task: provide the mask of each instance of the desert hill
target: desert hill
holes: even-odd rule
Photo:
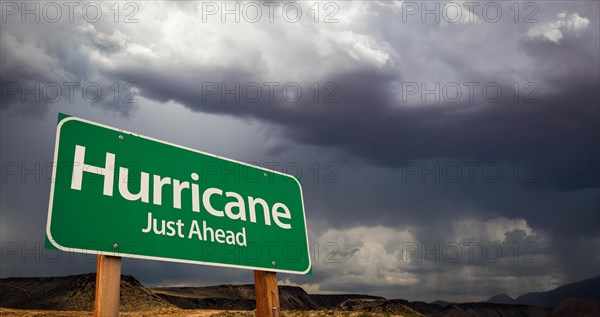
[[[244,285],[224,285],[201,287],[164,287],[151,289],[155,294],[169,302],[179,307],[187,309],[224,309],[251,310],[255,309],[255,292],[253,283]],[[325,307],[299,287],[289,286],[279,286],[280,298],[280,302],[282,309],[289,310],[318,310]]]
[[[551,313],[546,317],[591,317],[600,316],[600,304],[591,300],[583,299],[575,299],[569,298],[556,303],[553,307]]]
[[[503,304],[515,304],[515,299],[506,294],[498,294],[491,297],[491,298],[487,300],[488,303]]]
[[[255,292],[253,283],[243,285],[223,285],[200,287],[162,287],[152,288],[151,291],[155,294],[176,306],[186,309],[224,309],[251,310],[255,309]],[[385,299],[381,297],[358,294],[308,294],[301,287],[280,285],[279,287],[281,308],[285,310],[311,310],[332,309],[336,308],[345,301],[351,299]]]
[[[545,308],[549,308],[561,301],[569,298],[588,299],[593,301],[600,302],[600,275],[592,278],[586,279],[578,282],[566,284],[552,290],[544,292],[534,292],[524,294],[514,299],[505,294],[494,295],[486,301],[489,303],[504,304],[515,304],[535,306]]]
[[[88,311],[93,309],[96,274],[91,272],[90,274],[76,275],[61,277],[17,278],[0,279],[0,307],[27,309],[59,310],[70,311]],[[124,275],[121,279],[121,311],[132,311],[174,307],[173,305],[156,295],[146,288],[132,276]]]
[[[149,289],[144,286],[132,276],[124,275],[121,279],[121,311],[151,310],[161,308],[204,309],[239,310],[255,310],[254,284],[240,285],[224,285],[201,287],[164,287]],[[0,307],[37,310],[86,311],[91,311],[93,307],[95,288],[95,273],[61,277],[13,278],[0,279]],[[288,310],[320,310],[326,308],[334,308],[346,300],[352,298],[381,298],[372,296],[354,294],[344,295],[309,295],[301,287],[287,286],[280,286],[280,302],[283,309]]]
[[[340,304],[338,308],[345,311],[359,311],[376,313],[381,314],[393,314],[398,315],[419,317],[426,316],[409,307],[406,301],[402,300],[371,299],[357,299],[349,299]]]
[[[513,305],[488,303],[482,302],[484,303],[470,303],[452,304],[448,305],[439,312],[432,315],[434,317],[488,317],[492,316],[497,317],[547,317],[547,313],[544,309],[537,307],[522,305]]]
[[[515,299],[516,304],[530,305],[547,308],[551,307],[558,302],[568,298],[589,299],[600,303],[600,275],[595,277],[577,282],[564,285],[549,291],[528,293],[520,296]]]
[[[505,295],[493,296],[490,301],[508,302],[530,297],[543,298],[540,294],[548,295],[546,303],[558,298],[550,307],[538,307],[531,305],[483,302],[477,303],[445,303],[441,305],[356,294],[337,295],[309,294],[299,287],[289,286],[280,286],[280,300],[282,308],[289,316],[306,311],[319,312],[329,312],[333,315],[346,315],[353,316],[359,312],[366,314],[365,316],[384,315],[419,317],[423,316],[434,317],[543,317],[600,316],[600,303],[592,299],[600,293],[594,293],[600,278],[595,278],[563,286],[548,292],[525,294],[515,300]],[[254,285],[224,285],[201,287],[169,287],[147,288],[131,276],[122,276],[121,285],[121,311],[134,314],[161,311],[161,314],[168,313],[172,316],[201,316],[197,313],[218,310],[235,311],[234,315],[245,315],[255,308]],[[0,279],[0,310],[15,309],[23,311],[25,315],[28,310],[55,311],[58,315],[71,316],[71,312],[76,315],[92,311],[95,291],[95,273],[60,277],[26,278],[8,278]],[[12,316],[21,316],[16,311],[11,311]],[[571,298],[560,298],[571,294]],[[56,316],[50,313],[46,316]]]
[[[385,299],[385,298],[377,296],[364,295],[358,294],[310,294],[311,297],[325,308],[328,309],[332,309],[336,308],[341,304],[347,300],[352,299]]]

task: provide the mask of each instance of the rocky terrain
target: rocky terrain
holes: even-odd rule
[[[299,287],[287,286],[280,286],[280,301],[284,316],[344,316],[465,317],[585,317],[600,316],[600,299],[594,300],[600,293],[600,276],[591,279],[563,286],[547,292],[525,294],[515,299],[503,294],[494,296],[486,302],[470,303],[450,303],[438,301],[433,303],[413,302],[400,299],[387,299],[380,297],[356,294],[337,295],[309,294]],[[202,287],[171,287],[147,288],[131,276],[122,276],[121,285],[121,310],[124,317],[165,316],[171,317],[236,316],[254,316],[254,285],[225,285]],[[10,278],[0,279],[0,315],[20,317],[92,316],[95,287],[95,273],[62,277],[28,278]],[[525,305],[516,303],[521,300],[531,300],[540,305]]]
[[[224,285],[201,287],[168,287],[152,288],[151,291],[155,294],[178,307],[188,309],[222,309],[253,310],[255,306],[254,284],[247,284],[245,285]],[[307,294],[302,288],[293,286],[279,286],[280,298],[280,303],[283,310],[311,310],[334,309],[346,300],[353,298],[371,298],[384,299],[381,297],[357,294],[317,295]]]
[[[374,296],[355,294],[329,294],[325,295],[317,294],[309,294],[313,299],[319,303],[326,309],[332,309],[337,308],[340,304],[349,299],[386,299],[378,296]]]
[[[600,316],[600,303],[591,300],[581,299],[567,299],[559,302],[554,305],[551,312],[547,317],[589,317]]]
[[[156,316],[167,317],[255,317],[255,312],[251,311],[227,311],[205,310],[183,310],[159,310],[139,312],[124,312],[119,315],[122,317],[152,317]],[[33,310],[23,310],[0,308],[0,316],[7,317],[93,317],[93,313],[85,311],[55,311]],[[323,311],[282,311],[282,317],[329,317],[333,316],[354,317],[376,317],[381,316],[375,313],[357,312],[338,312],[325,310]],[[404,317],[400,315],[384,315],[387,317]]]
[[[22,278],[12,278],[0,279],[0,307],[26,309],[76,311],[89,311],[93,309],[96,274],[88,274],[60,277]],[[136,311],[148,309],[171,308],[175,306],[156,295],[131,276],[123,275],[121,281],[121,311]]]
[[[359,311],[377,313],[382,315],[385,314],[393,314],[398,315],[419,317],[426,316],[411,308],[402,300],[371,299],[349,299],[340,304],[338,308],[342,311]]]
[[[435,317],[485,317],[489,316],[500,317],[547,317],[548,312],[541,308],[532,306],[520,305],[494,304],[492,303],[464,303],[460,304],[452,304],[445,307],[440,311],[432,315]]]

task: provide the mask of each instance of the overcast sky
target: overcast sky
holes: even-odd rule
[[[541,291],[600,274],[600,208],[599,177],[600,143],[599,89],[600,80],[599,1],[473,2],[345,1],[252,2],[188,1],[90,2],[87,6],[63,2],[15,2],[2,0],[0,34],[0,128],[2,173],[0,199],[1,277],[67,275],[94,271],[95,257],[46,251],[43,246],[57,115],[61,112],[208,152],[294,174],[302,178],[314,272],[313,276],[279,275],[282,282],[302,286],[310,292],[357,292],[413,300],[483,300],[499,292],[515,296],[531,291]],[[122,270],[149,286],[252,283],[252,271],[126,259]]]

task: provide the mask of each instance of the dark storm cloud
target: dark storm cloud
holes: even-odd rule
[[[123,44],[118,31],[113,32],[111,37],[98,32],[106,27],[101,24],[83,24],[80,16],[71,23],[66,16],[60,22],[47,25],[31,23],[2,23],[2,31],[0,39],[0,89],[2,93],[0,100],[0,108],[13,114],[40,117],[46,113],[50,104],[65,102],[89,104],[128,117],[135,109],[135,105],[125,103],[122,99],[115,102],[110,87],[116,83],[113,79],[106,78],[96,72],[95,67],[86,55],[93,51],[82,51],[82,46],[89,46],[102,55],[117,52]],[[6,19],[10,21],[12,17]]]
[[[202,75],[197,77],[179,68],[169,75],[164,69],[126,71],[110,73],[115,77],[138,83],[145,96],[163,101],[172,99],[184,104],[193,110],[259,118],[282,126],[287,136],[296,141],[313,145],[340,147],[377,165],[391,167],[401,167],[401,163],[407,161],[440,158],[451,158],[479,161],[530,161],[540,164],[542,171],[540,179],[545,183],[562,190],[569,190],[598,186],[598,170],[599,148],[591,144],[598,144],[598,96],[596,88],[600,83],[596,70],[599,65],[597,56],[570,51],[556,44],[539,41],[533,41],[520,44],[529,56],[538,60],[545,73],[539,74],[537,103],[515,103],[510,96],[510,83],[501,83],[505,97],[497,103],[435,104],[418,104],[407,108],[398,98],[394,85],[403,81],[402,75],[394,71],[375,69],[362,69],[330,75],[324,82],[333,82],[339,86],[339,103],[315,103],[304,98],[304,102],[290,103],[282,100],[272,103],[255,103],[235,102],[230,95],[227,101],[202,102],[201,84],[209,82],[224,83],[232,88],[236,82],[253,82],[249,74],[230,74],[209,69],[198,70]],[[473,80],[481,85],[498,82],[490,77]],[[553,70],[543,65],[557,65]],[[429,87],[433,87],[434,81],[428,81]]]
[[[388,296],[406,296],[491,295],[499,291],[544,290],[548,278],[565,284],[597,273],[598,222],[599,99],[598,2],[540,2],[539,23],[515,25],[510,15],[498,23],[458,24],[402,22],[394,2],[351,2],[340,8],[339,23],[327,25],[306,21],[296,24],[201,24],[197,4],[180,2],[166,10],[163,3],[141,3],[139,24],[94,23],[36,24],[2,23],[0,43],[2,83],[97,82],[106,90],[113,82],[136,84],[143,104],[141,108],[110,102],[111,94],[92,105],[118,115],[118,119],[97,115],[84,99],[72,102],[79,115],[120,127],[127,127],[120,116],[144,115],[158,103],[172,121],[145,116],[143,125],[159,137],[165,133],[177,144],[202,130],[197,139],[216,138],[222,146],[217,152],[236,145],[232,137],[201,129],[207,117],[185,126],[169,114],[190,115],[187,110],[170,108],[180,104],[193,111],[252,120],[273,131],[256,143],[276,141],[270,152],[258,146],[244,156],[266,160],[301,161],[306,168],[317,162],[335,161],[339,183],[311,182],[312,170],[306,169],[303,184],[312,242],[318,242],[321,253],[311,277],[289,276],[291,282],[315,284],[323,290],[362,292],[366,289]],[[51,161],[55,116],[37,122],[11,113],[46,114],[50,104],[23,102],[13,95],[2,101],[2,163]],[[8,186],[2,186],[3,243],[41,242],[50,183],[22,182],[11,176]],[[151,285],[250,282],[252,277],[241,271],[144,261],[125,264],[123,269]],[[499,263],[434,261],[423,263],[402,260],[398,247],[405,243],[450,243],[474,240],[496,243],[507,252]],[[92,270],[94,265],[82,260],[54,263],[20,263],[20,256],[11,256],[3,274],[16,275],[70,274]],[[464,93],[457,103],[433,102],[432,96],[410,95],[404,102],[402,93],[403,83],[434,86],[435,82],[460,84]],[[411,172],[411,168],[449,163],[462,166],[463,179],[456,182]],[[498,183],[482,177],[480,166],[473,182],[465,181],[469,162],[485,166],[501,164],[505,173]],[[538,245],[539,263],[512,263],[510,249],[516,243]],[[248,102],[243,94],[207,93],[207,89],[232,89],[236,83],[262,87],[261,102]],[[481,98],[481,87],[487,83],[499,83],[504,96],[494,103]],[[304,91],[301,100],[282,94],[284,84],[295,83]],[[340,262],[326,263],[328,242],[341,242],[336,253]],[[465,81],[479,84],[474,101],[468,100]],[[520,84],[519,102],[514,102],[513,82]],[[278,82],[271,101],[266,83]],[[535,88],[533,103],[521,102]],[[238,128],[231,122],[218,133]],[[318,102],[314,101],[314,82],[319,88]],[[520,174],[515,182],[515,163]]]
[[[544,38],[524,36],[528,29],[513,30],[513,21],[506,19],[497,24],[442,25],[435,23],[399,23],[399,16],[381,4],[366,7],[375,13],[387,16],[385,20],[366,19],[356,28],[363,32],[382,32],[371,38],[347,32],[331,33],[351,40],[363,46],[363,59],[354,61],[345,54],[343,45],[331,51],[350,64],[325,72],[314,70],[321,92],[317,102],[311,99],[313,79],[296,76],[278,78],[273,99],[266,102],[269,92],[264,83],[274,81],[267,72],[273,59],[250,48],[239,61],[229,64],[195,63],[193,57],[152,58],[150,50],[136,55],[127,29],[113,29],[109,23],[77,26],[76,35],[59,45],[56,40],[37,31],[20,33],[9,28],[2,40],[2,60],[3,83],[20,83],[30,81],[85,81],[93,78],[108,87],[112,81],[135,84],[143,96],[162,102],[176,101],[195,111],[256,118],[280,126],[287,137],[300,143],[340,148],[377,166],[401,168],[404,161],[451,158],[463,160],[512,162],[517,161],[536,162],[541,168],[540,181],[562,191],[599,186],[599,147],[590,145],[599,143],[598,102],[598,50],[586,43],[598,41],[597,20],[590,16],[590,26],[576,32],[562,27],[563,37],[558,44]],[[456,84],[463,90],[457,103],[435,102],[423,90],[406,100],[407,82],[432,88],[436,82]],[[242,96],[223,95],[224,86],[231,90],[237,82],[244,88],[250,82],[250,96],[258,85],[263,95],[260,102],[252,103]],[[509,49],[485,40],[475,46],[473,40],[458,44],[458,38],[466,32],[476,37],[519,36],[505,41],[517,49]],[[502,86],[502,98],[491,103],[481,98],[483,86],[490,83]],[[286,101],[281,88],[287,83],[297,83],[304,94],[299,102]],[[298,57],[293,68],[311,67],[320,58],[313,51]],[[97,104],[128,115],[134,108],[110,103],[108,93]],[[552,6],[538,24],[552,23],[559,10]],[[492,45],[488,63],[475,50],[482,45]],[[377,66],[367,60],[389,50],[389,56]],[[2,107],[7,108],[18,101],[17,94],[3,98]],[[414,70],[411,59],[418,65],[440,64],[436,69]],[[468,100],[466,82],[475,84],[474,100]],[[315,49],[328,45],[327,36],[317,36]],[[518,78],[520,94],[516,103],[512,78]],[[257,54],[253,65],[242,62],[249,57],[245,54]],[[418,47],[419,35],[426,36],[427,47]],[[197,6],[187,5],[183,9],[200,14]],[[508,67],[490,72],[488,68],[496,64]],[[93,59],[81,59],[81,51],[93,55]],[[65,32],[76,24],[58,26]],[[522,103],[533,92],[532,103]],[[210,43],[199,42],[200,46],[210,49]],[[207,95],[210,89],[220,90],[214,95]],[[526,59],[527,69],[519,69]],[[303,24],[308,32],[314,26]],[[202,58],[203,53],[189,52]],[[323,102],[331,91],[333,97]],[[140,46],[145,44],[144,38],[140,38]],[[42,101],[37,108],[46,108]],[[32,52],[24,56],[19,51]],[[182,36],[182,43],[190,45]],[[378,46],[371,41],[385,43]]]

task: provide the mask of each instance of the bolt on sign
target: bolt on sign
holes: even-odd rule
[[[311,265],[301,185],[296,177],[165,142],[78,118],[60,115],[57,127],[53,174],[46,232],[48,247],[68,251],[117,256],[301,274],[309,273]]]

